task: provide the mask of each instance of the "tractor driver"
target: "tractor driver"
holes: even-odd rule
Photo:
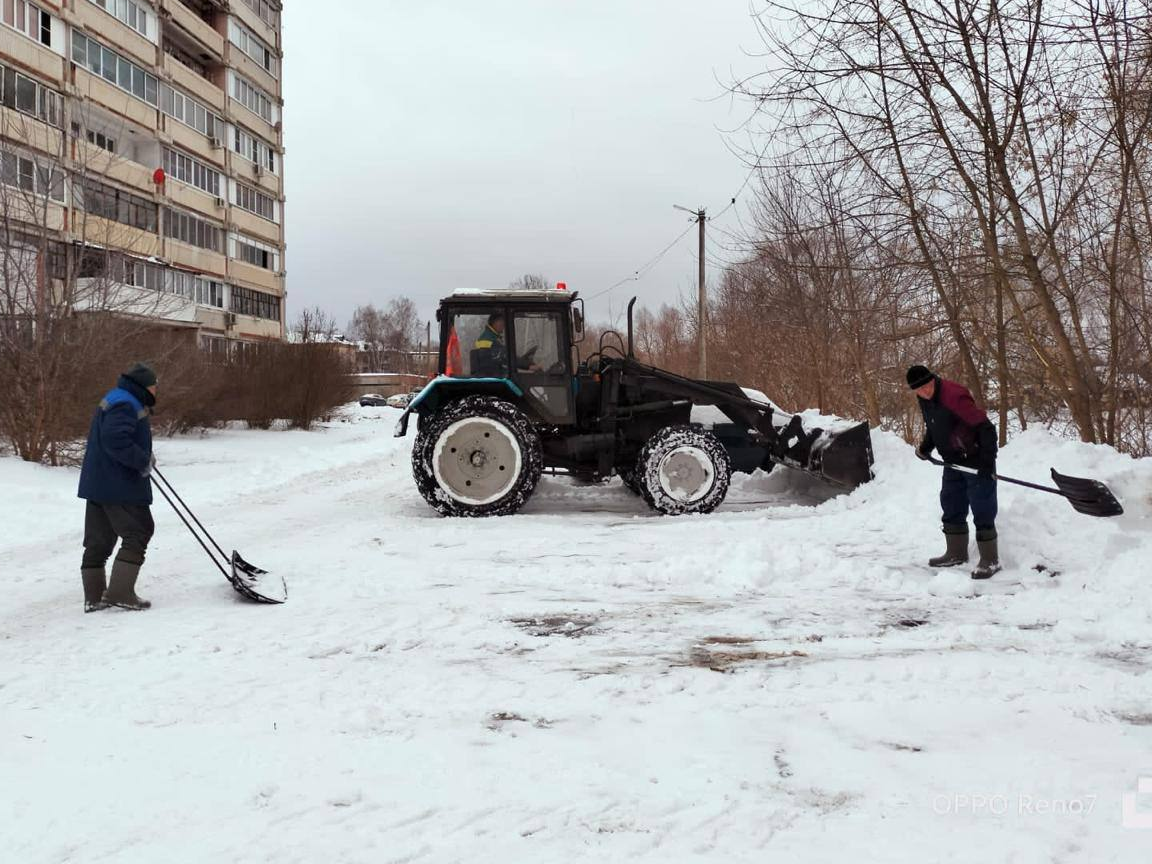
[[[472,354],[472,375],[479,377],[508,377],[508,356],[506,343],[504,337],[506,325],[504,314],[500,312],[495,312],[489,315],[486,327],[474,343]],[[537,372],[541,370],[540,366],[534,362],[535,348],[530,348],[525,354],[517,358],[517,369],[522,372]]]
[[[503,312],[493,312],[488,316],[487,325],[474,343],[471,355],[472,375],[479,377],[507,377],[508,369],[507,347],[504,338],[506,324]]]

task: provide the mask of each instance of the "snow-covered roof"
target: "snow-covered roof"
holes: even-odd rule
[[[576,298],[576,292],[556,288],[536,289],[512,288],[494,289],[458,289],[451,294],[449,299],[483,300],[488,299],[505,301],[512,300],[529,300],[538,301],[569,302]]]

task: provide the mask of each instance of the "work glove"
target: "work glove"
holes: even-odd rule
[[[978,476],[987,479],[992,479],[995,477],[996,467],[996,462],[994,458],[990,460],[982,460],[978,468]]]
[[[925,451],[921,448],[917,447],[914,452],[918,459],[926,461],[930,459],[930,453]]]
[[[150,478],[156,463],[155,453],[149,453],[149,464],[141,473],[144,478]]]

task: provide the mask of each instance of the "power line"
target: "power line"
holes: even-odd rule
[[[645,264],[630,275],[620,280],[616,283],[586,298],[590,301],[596,299],[630,281],[637,281],[653,267],[688,234],[693,230],[694,221],[670,243]]]

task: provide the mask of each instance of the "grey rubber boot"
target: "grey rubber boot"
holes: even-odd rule
[[[84,612],[88,613],[105,609],[109,605],[102,600],[106,585],[106,577],[104,568],[82,568],[81,573],[85,600],[84,605]]]
[[[967,525],[959,526],[945,525],[943,530],[946,540],[946,552],[942,555],[929,559],[929,567],[952,567],[967,563],[969,538]]]
[[[971,574],[971,578],[977,580],[987,579],[1002,569],[998,554],[998,541],[996,531],[977,531],[977,545],[980,555],[980,559],[976,567]]]
[[[151,607],[151,603],[137,596],[134,589],[141,565],[130,563],[117,559],[113,565],[108,586],[102,598],[105,604],[131,610],[143,610]]]

